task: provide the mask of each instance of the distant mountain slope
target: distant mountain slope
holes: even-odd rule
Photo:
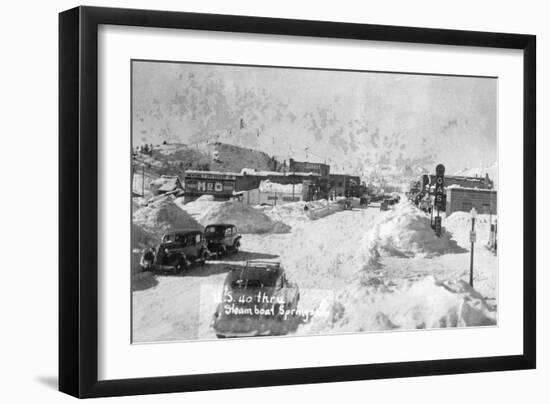
[[[480,166],[494,160],[496,133],[495,82],[487,79],[339,72],[299,69],[279,69],[230,66],[136,62],[134,66],[133,119],[133,139],[136,144],[142,142],[158,144],[164,141],[191,144],[217,141],[266,152],[280,160],[291,158],[331,164],[331,172],[366,176],[365,169],[379,165],[389,165],[401,170],[423,166],[431,170],[438,163],[444,163],[451,171],[466,166]]]
[[[264,152],[218,142],[211,143],[200,143],[193,145],[187,145],[179,143],[171,143],[153,146],[153,150],[150,154],[138,152],[134,160],[134,165],[144,166],[147,173],[157,176],[164,175],[177,175],[181,178],[188,169],[231,172],[239,172],[244,168],[256,168],[260,170],[270,170],[274,168],[274,159]]]

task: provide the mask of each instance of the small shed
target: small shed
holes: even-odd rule
[[[175,191],[183,191],[183,187],[181,182],[177,176],[164,176],[164,175],[159,178],[151,182],[150,185],[151,192],[155,195],[159,195],[164,194]]]

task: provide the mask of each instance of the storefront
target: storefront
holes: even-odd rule
[[[235,173],[228,173],[209,171],[201,171],[189,170],[185,172],[185,178],[184,182],[185,186],[185,195],[186,201],[191,201],[203,195],[211,195],[218,200],[227,200],[233,197],[235,189],[237,174]]]

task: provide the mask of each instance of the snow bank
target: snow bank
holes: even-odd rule
[[[214,201],[215,199],[216,198],[212,195],[203,195],[199,197],[195,200],[198,202],[210,201]]]
[[[215,201],[213,195],[204,195],[191,202],[185,203],[184,198],[176,198],[174,201],[178,207],[186,212],[194,218],[199,222],[201,222],[202,218],[209,210],[218,206],[222,203],[218,201]]]
[[[378,254],[402,257],[424,256],[429,257],[443,254],[465,252],[452,237],[452,235],[444,229],[440,237],[436,236],[430,224],[430,218],[423,212],[408,202],[404,202],[397,205],[382,216],[369,233],[364,247],[371,249],[376,249]]]
[[[443,225],[447,230],[453,234],[453,238],[461,245],[468,247],[470,243],[469,239],[469,235],[471,228],[471,214],[468,212],[455,212],[443,220]],[[475,223],[475,229],[477,236],[477,243],[485,243],[489,240],[490,230],[490,224],[497,221],[497,215],[478,214]]]
[[[307,222],[315,218],[312,213],[319,209],[325,208],[327,204],[326,200],[317,200],[319,201],[299,202],[294,202],[273,206],[259,206],[255,209],[261,210],[273,220],[282,222],[293,227],[297,226],[301,223]],[[307,206],[308,210],[304,210],[305,206]]]
[[[482,296],[465,282],[460,280],[438,281],[432,275],[421,280],[399,288],[378,278],[367,278],[342,292],[332,300],[328,299],[323,301],[317,310],[328,315],[313,317],[311,322],[300,329],[300,333],[331,333],[375,331],[398,329],[425,329],[476,326],[491,326],[496,324],[496,313],[486,303]]]
[[[261,210],[246,205],[238,201],[229,201],[223,202],[215,201],[207,196],[202,196],[195,201],[184,204],[182,197],[175,200],[176,205],[199,223],[204,226],[215,223],[230,223],[236,225],[240,233],[250,233],[254,234],[271,233],[286,233],[290,231],[291,227],[284,223],[267,215]]]
[[[254,208],[261,211],[273,220],[276,221],[282,222],[292,227],[299,225],[301,223],[309,221],[309,217],[306,210],[304,210],[305,202],[292,202],[274,206],[259,206]]]
[[[169,198],[165,198],[153,202],[136,210],[133,214],[132,233],[133,246],[141,248],[158,243],[165,232],[178,229],[202,229],[202,226],[192,217],[187,212],[183,211]]]
[[[272,220],[271,218],[261,211],[253,208],[237,201],[228,201],[226,202],[219,202],[212,206],[205,212],[198,219],[201,224],[205,225],[213,223],[230,223],[236,225],[240,233],[251,233],[255,234],[268,233],[286,233],[290,231],[291,227],[281,222]]]

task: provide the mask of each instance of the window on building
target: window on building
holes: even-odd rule
[[[462,205],[462,211],[469,212],[471,211],[472,207],[472,203],[470,202],[463,202]]]

